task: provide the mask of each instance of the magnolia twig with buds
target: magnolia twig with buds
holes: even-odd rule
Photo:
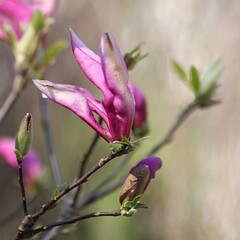
[[[32,143],[32,118],[31,114],[27,113],[24,117],[20,125],[18,133],[16,139],[15,148],[15,152],[18,164],[19,172],[19,183],[21,188],[24,216],[28,216],[27,201],[25,191],[25,189],[23,179],[23,172],[22,167],[24,159],[30,148]]]

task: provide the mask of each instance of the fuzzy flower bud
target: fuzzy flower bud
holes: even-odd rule
[[[119,203],[123,204],[128,201],[131,201],[136,197],[143,194],[145,191],[151,179],[155,178],[155,172],[162,167],[162,162],[160,158],[153,156],[149,156],[147,157],[146,157],[135,165],[130,171],[123,185],[119,198]]]
[[[20,125],[18,133],[16,137],[15,148],[15,153],[17,157],[18,161],[20,161],[20,163],[28,152],[31,146],[32,142],[32,115],[28,113],[24,116],[24,117]]]

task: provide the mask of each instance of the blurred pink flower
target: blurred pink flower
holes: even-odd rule
[[[125,203],[127,201],[131,201],[136,197],[143,194],[151,180],[155,177],[155,172],[161,168],[162,164],[162,162],[160,158],[153,156],[148,156],[144,158],[144,159],[140,161],[130,170],[128,175],[123,185],[120,195],[119,200],[121,204]]]
[[[124,61],[116,41],[110,33],[104,33],[101,39],[100,50],[100,57],[85,46],[73,31],[71,31],[71,39],[72,49],[76,59],[81,69],[87,77],[94,85],[100,89],[103,94],[104,98],[103,102],[93,97],[93,95],[87,90],[76,86],[68,85],[55,84],[48,81],[38,80],[34,80],[35,85],[51,100],[69,109],[87,123],[108,142],[121,141],[123,136],[130,138],[131,131],[134,117],[135,107],[134,98],[132,93],[128,86],[129,81],[128,76],[128,72]],[[93,113],[97,113],[102,118],[106,125],[107,129],[100,125],[95,118]]]
[[[58,4],[59,0],[0,0],[0,39],[2,39],[8,42],[8,38],[3,30],[2,25],[5,25],[10,28],[17,39],[20,39],[23,33],[30,21],[33,13],[38,10],[45,16],[48,17],[52,16]]]
[[[27,184],[32,184],[42,176],[43,170],[41,162],[39,158],[34,150],[30,150],[26,156],[23,161],[23,172],[24,182]],[[14,152],[15,146],[15,139],[13,138],[7,137],[3,137],[1,138],[0,139],[0,157],[5,163],[11,167],[16,170],[18,170],[18,163]]]

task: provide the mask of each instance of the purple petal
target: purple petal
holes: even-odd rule
[[[108,120],[104,109],[100,101],[96,100],[91,94],[91,93],[84,89],[71,85],[55,84],[49,81],[41,80],[33,80],[34,83],[39,90],[43,93],[50,99],[58,104],[67,108],[73,112],[93,128],[97,132],[108,142],[112,140],[112,138],[108,131],[101,126],[96,120],[93,115],[92,111],[95,111],[108,125]]]
[[[134,114],[135,109],[133,96],[128,86],[128,72],[123,58],[116,42],[111,34],[107,33],[102,35],[101,44],[101,59],[102,67],[106,83],[113,96],[105,94],[104,99],[104,103],[107,114],[109,119],[110,127],[110,132],[115,134],[114,139],[121,140],[122,136],[129,137],[131,130],[133,122]]]
[[[159,157],[153,156],[148,156],[146,157],[142,160],[137,163],[130,171],[130,173],[136,168],[140,166],[142,166],[144,165],[149,167],[150,172],[149,179],[146,185],[145,190],[148,185],[151,179],[153,179],[155,176],[155,172],[160,169],[162,165],[162,161]]]
[[[132,92],[134,97],[135,105],[135,112],[133,124],[133,130],[137,129],[141,129],[146,124],[147,118],[147,106],[145,98],[142,92],[133,82],[129,81],[129,83],[128,85]]]
[[[104,95],[109,94],[111,94],[108,89],[107,85],[106,85],[102,70],[102,68],[99,56],[98,56],[92,51],[87,47],[85,45],[71,29],[70,32],[72,50],[77,61],[81,69],[89,80],[98,88],[101,90]]]

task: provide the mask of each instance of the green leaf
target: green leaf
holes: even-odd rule
[[[221,59],[217,58],[210,64],[203,75],[202,80],[201,94],[204,95],[208,95],[212,93],[216,86],[217,81],[219,77],[223,70],[223,68],[220,62],[220,60]]]
[[[1,26],[3,30],[6,34],[8,38],[9,43],[12,48],[15,48],[17,41],[17,40],[14,35],[10,27],[4,24],[0,24],[0,26]]]
[[[122,215],[125,216],[131,216],[138,211],[137,210],[137,209],[142,208],[146,208],[148,207],[144,204],[142,204],[140,203],[142,195],[138,195],[140,196],[136,196],[132,201],[127,201],[121,206],[120,210]]]
[[[173,70],[174,70],[177,75],[178,75],[180,79],[184,81],[184,82],[188,84],[188,77],[186,72],[176,60],[173,60],[172,63]]]
[[[55,42],[47,51],[44,56],[41,62],[41,65],[44,66],[48,66],[52,64],[55,60],[59,53],[64,49],[66,45],[64,41],[62,40],[58,40],[60,41]]]
[[[131,143],[127,137],[126,136],[122,136],[122,143],[126,145],[131,145]]]
[[[150,54],[147,53],[142,55],[141,55],[137,57],[132,61],[130,63],[128,66],[128,70],[130,70],[134,69],[134,68],[138,62],[139,62],[145,58]]]
[[[61,185],[56,187],[53,191],[53,196],[55,197],[56,196],[69,187],[69,184],[66,182]]]
[[[31,22],[33,26],[36,33],[37,33],[42,30],[45,26],[46,22],[45,24],[45,18],[41,13],[40,11],[36,11],[32,16]]]
[[[143,44],[139,44],[138,46],[133,49],[130,53],[126,53],[124,56],[125,63],[126,63],[128,70],[132,70],[136,65],[139,62],[149,55],[148,53],[143,54],[142,55],[140,50],[142,45]]]
[[[110,146],[111,151],[113,154],[120,153],[128,153],[134,151],[135,147],[129,140],[127,137],[123,136],[122,137],[122,141],[113,141]]]
[[[198,70],[195,68],[197,67],[191,66],[190,71],[190,83],[191,87],[197,97],[198,93],[199,94],[201,82],[200,81]]]
[[[19,151],[16,149],[14,149],[14,152],[16,156],[18,162],[21,163],[22,162],[24,157],[23,156],[20,151]]]

